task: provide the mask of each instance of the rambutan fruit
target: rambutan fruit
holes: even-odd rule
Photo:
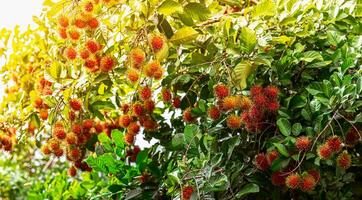
[[[179,96],[175,96],[173,99],[173,102],[172,103],[174,108],[180,108],[181,102],[181,100]]]
[[[76,176],[77,172],[77,169],[73,166],[71,166],[68,170],[68,175],[72,177]]]
[[[130,58],[131,64],[133,68],[139,69],[142,64],[145,60],[146,56],[145,52],[141,49],[139,48],[135,48],[131,50],[130,54]]]
[[[191,112],[191,108],[189,107],[190,108],[186,108],[183,113],[183,119],[186,123],[190,123],[194,121],[195,119],[192,114]]]
[[[309,174],[314,178],[316,183],[318,183],[320,179],[320,172],[316,169],[310,169],[306,172]]]
[[[142,100],[144,101],[151,98],[152,94],[152,91],[150,87],[146,86],[141,88],[140,88],[138,92],[139,96],[141,99]]]
[[[293,189],[297,189],[300,185],[302,181],[302,180],[299,174],[294,173],[289,175],[288,175],[285,181],[286,186],[289,188]]]
[[[162,78],[163,72],[162,68],[160,68],[153,73],[153,78],[156,80],[160,80]]]
[[[153,131],[157,129],[157,122],[149,118],[148,118],[144,120],[143,125],[144,129],[147,131]]]
[[[40,97],[36,97],[35,101],[34,102],[34,107],[40,109],[38,108],[42,108],[43,102],[43,101]]]
[[[296,148],[300,151],[308,151],[310,147],[311,143],[311,141],[309,137],[305,136],[300,136],[302,137],[298,137],[295,144]]]
[[[67,29],[63,28],[60,28],[58,32],[60,37],[63,39],[67,39],[68,35],[67,37]]]
[[[140,127],[138,123],[136,122],[131,122],[127,128],[127,132],[128,134],[135,135],[139,133],[140,129]]]
[[[66,141],[68,145],[72,145],[77,144],[77,138],[78,138],[76,134],[72,132],[71,132],[67,134],[65,141]]]
[[[95,126],[96,132],[97,133],[101,133],[103,131],[104,127],[104,126],[101,122],[97,122]]]
[[[222,106],[221,106],[224,112],[225,111],[229,111],[237,108],[238,103],[236,98],[234,97],[236,96],[228,96],[224,98],[222,102]]]
[[[69,149],[67,155],[70,160],[71,161],[75,161],[79,160],[82,156],[82,155],[81,151],[77,148],[71,148],[73,149]]]
[[[43,109],[39,111],[39,116],[42,120],[46,120],[48,117],[48,110],[44,109]]]
[[[273,86],[266,86],[268,87],[264,88],[264,93],[270,100],[274,100],[278,97],[279,91],[279,89],[277,87]]]
[[[273,172],[271,176],[271,181],[273,185],[277,186],[281,186],[285,185],[285,178],[286,180],[284,173],[279,171],[275,171],[277,172]]]
[[[81,125],[79,124],[74,124],[72,127],[72,133],[73,131],[76,135],[80,135],[81,134],[83,129]]]
[[[82,125],[83,129],[89,129],[93,127],[94,123],[95,122],[91,119],[87,119],[83,120],[83,121]]]
[[[59,141],[54,138],[50,138],[52,139],[48,140],[47,144],[49,148],[52,152],[54,152],[58,149],[60,148],[60,144]]]
[[[129,104],[125,103],[121,106],[121,109],[124,114],[128,113],[128,112],[130,108]]]
[[[68,59],[73,60],[77,57],[77,53],[75,49],[73,47],[69,47],[65,50],[65,54]]]
[[[48,155],[52,152],[51,151],[48,145],[47,146],[46,144],[42,146],[41,149],[41,150],[44,155]]]
[[[172,97],[172,95],[170,91],[170,90],[163,88],[161,92],[163,102],[167,103],[171,101]]]
[[[231,129],[237,129],[241,127],[241,118],[239,116],[232,114],[228,116],[226,120],[226,122],[227,126]]]
[[[351,127],[348,131],[345,137],[345,141],[346,145],[351,146],[351,147],[355,145],[359,142],[361,138],[360,137],[359,130],[355,129],[357,128]]]
[[[128,145],[132,145],[134,142],[134,138],[135,138],[133,134],[126,133],[125,136],[125,141]]]
[[[263,121],[264,115],[264,113],[261,109],[256,106],[252,106],[252,107],[249,112],[249,116],[250,118],[255,120],[258,121]]]
[[[91,71],[96,71],[97,69],[97,60],[93,58],[90,58],[86,59],[84,64],[86,68],[87,68]]]
[[[85,45],[86,47],[90,52],[94,54],[95,53],[100,50],[100,46],[98,42],[94,40],[88,40]]]
[[[132,83],[136,83],[137,82],[139,78],[139,74],[136,70],[130,69],[128,70],[127,71],[127,76],[128,80]]]
[[[85,2],[84,7],[84,11],[88,12],[92,12],[93,10],[93,3],[89,1],[87,2]]]
[[[83,20],[79,18],[77,18],[75,19],[73,24],[78,28],[82,28],[81,29],[86,27],[87,23]]]
[[[92,18],[87,22],[89,23],[87,23],[89,28],[91,29],[95,29],[98,28],[99,24],[98,20],[96,18]]]
[[[78,40],[80,37],[80,33],[75,29],[71,29],[68,31],[69,37],[73,40]]]
[[[337,164],[338,167],[344,169],[348,169],[351,165],[352,160],[350,155],[346,152],[348,151],[343,151],[337,158],[336,160]]]
[[[278,151],[274,150],[270,151],[266,154],[267,161],[269,165],[272,165],[273,161],[279,157],[279,155]]]
[[[62,15],[60,17],[59,15],[58,22],[58,23],[61,27],[66,28],[69,26],[69,21],[67,17]]]
[[[251,87],[250,92],[251,97],[254,99],[255,96],[258,96],[263,94],[263,88],[260,86],[256,86],[258,85]]]
[[[104,56],[101,58],[100,67],[103,72],[108,72],[112,70],[116,63],[115,59],[113,57],[109,56]]]
[[[57,148],[54,152],[54,155],[57,157],[59,157],[63,156],[64,152],[64,150],[60,148],[58,150]]]
[[[80,51],[80,56],[83,60],[87,60],[85,59],[89,58],[90,52],[86,49],[84,49]]]
[[[212,120],[216,120],[219,119],[220,115],[220,110],[215,106],[211,106],[208,110],[208,115]]]
[[[256,155],[255,160],[255,164],[257,168],[263,171],[265,171],[269,168],[269,164],[268,163],[267,158],[264,153],[259,153],[261,154]]]
[[[152,113],[153,112],[155,108],[155,104],[153,100],[149,99],[145,101],[143,105],[144,105],[144,110],[149,113]]]
[[[70,99],[69,102],[70,107],[74,110],[77,111],[81,110],[82,106],[82,105],[79,99]]]
[[[91,172],[92,170],[92,169],[86,162],[82,162],[81,165],[80,169],[83,171]]]
[[[132,162],[136,162],[136,161],[138,154],[141,150],[139,147],[140,146],[134,146],[132,153],[131,151],[130,160]]]
[[[157,51],[161,50],[164,45],[164,38],[160,36],[154,36],[150,38],[150,43],[152,48],[154,52],[159,52]]]
[[[55,127],[53,130],[53,137],[58,139],[61,140],[65,139],[66,137],[66,133],[64,129],[65,128],[59,127]]]
[[[74,121],[76,117],[76,115],[74,111],[69,111],[68,115],[68,119],[71,121]]]
[[[132,121],[131,115],[130,117],[128,114],[125,114],[119,117],[119,125],[124,128],[127,128]]]
[[[268,101],[267,97],[262,94],[258,95],[257,95],[253,97],[254,105],[260,108],[264,108],[267,105]]]
[[[229,96],[229,88],[223,84],[219,84],[214,87],[214,92],[215,96],[219,99],[222,99],[228,96]]]
[[[316,181],[313,176],[307,173],[302,176],[302,180],[301,180],[299,188],[303,191],[306,192],[312,191],[316,185]]]
[[[327,143],[333,153],[339,152],[342,148],[343,144],[342,146],[342,141],[339,136],[333,136],[328,138],[326,143]]]
[[[270,112],[274,113],[278,110],[279,110],[280,105],[279,104],[278,102],[270,102],[266,104],[266,109]]]
[[[137,102],[133,104],[132,107],[133,114],[138,117],[142,115],[143,113],[143,107],[141,103]]]
[[[327,143],[324,144],[318,147],[317,151],[319,156],[321,159],[325,159],[326,160],[330,158],[333,153],[332,149],[330,147]]]
[[[194,190],[192,186],[185,186],[187,187],[183,187],[182,194],[182,200],[190,200],[191,197]]]
[[[149,78],[153,78],[154,76],[154,74],[155,72],[160,70],[161,68],[161,66],[159,62],[157,61],[151,61],[145,66],[144,71],[145,75]]]
[[[252,101],[250,100],[251,99],[245,96],[244,96],[242,97],[241,98],[240,107],[242,110],[246,110],[250,109],[252,105]]]

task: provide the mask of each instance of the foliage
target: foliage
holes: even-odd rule
[[[361,195],[361,146],[362,101],[361,48],[362,42],[361,1],[288,0],[234,1],[129,0],[57,1],[45,0],[43,16],[33,18],[38,27],[21,32],[17,27],[13,32],[2,29],[0,39],[4,46],[0,52],[7,60],[2,68],[3,82],[7,84],[6,94],[0,106],[1,122],[1,148],[8,152],[2,155],[1,168],[0,196],[5,198],[44,199],[108,199],[244,199],[359,199]]]

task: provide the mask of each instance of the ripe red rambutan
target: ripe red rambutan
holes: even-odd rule
[[[266,86],[268,87],[264,88],[264,93],[270,100],[274,100],[278,97],[279,89],[277,87],[273,86]]]
[[[194,190],[192,186],[187,186],[183,188],[182,193],[182,200],[190,200],[191,197]]]
[[[72,133],[73,131],[76,135],[80,135],[82,133],[82,129],[83,129],[81,125],[79,124],[74,124],[72,127]]]
[[[208,115],[212,120],[216,120],[219,119],[220,115],[220,110],[215,106],[211,106],[208,110]]]
[[[279,155],[278,151],[274,150],[270,151],[266,154],[267,161],[269,165],[272,165],[273,161],[279,157]]]
[[[129,104],[125,103],[121,106],[121,109],[124,114],[128,113],[130,107]]]
[[[147,131],[153,131],[157,129],[157,122],[149,118],[148,118],[144,120],[143,125],[144,129]]]
[[[255,106],[252,106],[252,107],[249,112],[249,117],[252,119],[259,121],[263,121],[264,116],[264,112],[259,108]]]
[[[48,110],[44,109],[43,109],[39,111],[39,116],[42,120],[46,120],[48,117]]]
[[[52,138],[47,142],[49,149],[53,152],[54,152],[58,149],[60,148],[60,144],[59,141],[54,138]]]
[[[101,58],[100,67],[102,71],[107,72],[111,71],[115,65],[115,63],[116,63],[114,58],[110,56],[105,56]]]
[[[70,99],[69,102],[70,107],[74,110],[77,111],[81,110],[82,106],[81,102],[77,99]]]
[[[286,180],[284,173],[279,171],[275,171],[277,172],[273,172],[271,176],[271,181],[273,185],[277,186],[281,186],[285,185],[285,178]]]
[[[353,146],[355,145],[360,141],[360,137],[359,130],[355,129],[357,128],[351,127],[348,131],[345,138],[345,143],[349,146]]]
[[[239,116],[232,114],[233,115],[229,115],[226,120],[227,126],[231,129],[237,129],[241,127],[241,118]]]
[[[84,49],[80,51],[80,57],[85,60],[89,57],[90,54],[88,50],[86,49]]]
[[[95,18],[91,18],[88,22],[88,26],[90,29],[94,29],[98,28],[99,24],[98,20]]]
[[[42,153],[45,155],[49,155],[51,152],[51,150],[50,150],[48,145],[43,145],[41,148]]]
[[[269,102],[268,104],[267,102],[266,108],[267,110],[274,113],[275,112],[279,109],[280,106],[278,102]]]
[[[97,66],[97,60],[93,58],[89,58],[85,60],[85,67],[89,69],[91,71],[96,71],[98,69]]]
[[[152,48],[154,52],[157,52],[162,49],[163,45],[164,45],[164,41],[163,37],[159,36],[155,36],[151,37],[150,41]]]
[[[88,12],[92,12],[93,10],[93,6],[92,2],[89,1],[85,3],[84,6],[84,11]]]
[[[78,40],[80,38],[80,34],[77,30],[73,29],[70,29],[68,32],[70,38],[74,40]]]
[[[77,169],[73,166],[71,166],[68,170],[68,175],[72,177],[76,176],[77,172]]]
[[[64,150],[60,148],[55,150],[54,149],[54,154],[56,157],[60,157],[64,154]]]
[[[260,86],[256,85],[252,87],[251,86],[250,93],[251,97],[254,98],[256,96],[262,95],[263,93],[263,88]]]
[[[316,183],[319,182],[320,178],[320,172],[316,169],[310,169],[306,172],[309,174],[314,178]]]
[[[58,139],[61,140],[65,139],[66,135],[66,134],[65,130],[61,127],[55,127],[53,130],[53,137]]]
[[[302,181],[302,180],[299,174],[293,173],[295,174],[290,174],[286,179],[285,183],[287,187],[293,189],[297,189],[300,185]]]
[[[155,104],[153,100],[149,99],[150,100],[146,100],[144,103],[144,110],[149,113],[152,113],[153,112],[155,108]]]
[[[127,114],[120,116],[119,119],[119,125],[124,128],[127,128],[131,122],[132,121],[131,116],[130,116]]]
[[[125,136],[125,142],[129,145],[130,145],[134,143],[134,138],[135,138],[133,134],[126,133]]]
[[[131,50],[130,54],[130,58],[132,66],[133,67],[137,69],[139,69],[141,65],[145,60],[146,56],[145,52],[141,49],[139,48],[135,48]]]
[[[76,115],[74,111],[69,111],[68,115],[68,119],[71,121],[74,121],[76,117]]]
[[[327,143],[324,144],[318,147],[318,154],[321,159],[329,159],[332,154],[333,153],[331,148],[330,147]]]
[[[137,82],[139,78],[139,75],[137,71],[132,69],[129,69],[127,72],[127,77],[130,82],[133,83]]]
[[[68,145],[72,145],[77,144],[77,135],[75,133],[71,132],[67,134],[65,141],[66,141]]]
[[[135,135],[139,133],[140,129],[140,127],[138,123],[136,122],[131,122],[127,128],[127,132],[128,134]]]
[[[306,192],[311,191],[313,190],[316,185],[316,182],[313,176],[309,174],[305,174],[305,176],[304,174],[300,183],[300,188],[301,190]]]
[[[82,156],[82,154],[80,150],[76,148],[72,148],[74,149],[70,149],[68,150],[68,154],[67,154],[69,159],[72,161],[76,161],[80,159]]]
[[[219,99],[222,99],[228,96],[229,96],[229,88],[223,84],[219,84],[215,86],[214,89],[215,96]]]
[[[59,36],[63,39],[67,39],[67,30],[64,28],[60,28],[58,32],[59,32]]]
[[[68,18],[62,15],[63,16],[59,16],[58,21],[58,23],[61,27],[66,28],[69,26],[69,22]]]
[[[78,28],[85,28],[87,24],[86,23],[86,22],[79,18],[78,18],[74,20],[74,25]]]
[[[170,102],[172,98],[172,94],[171,94],[170,90],[164,88],[163,90],[162,88],[161,95],[162,93],[162,98],[165,103],[168,102]]]
[[[94,123],[92,119],[87,119],[83,120],[83,121],[82,125],[83,129],[88,129],[92,128]]]
[[[65,50],[65,54],[68,59],[73,60],[77,57],[77,53],[75,49],[73,47],[69,47]]]
[[[104,126],[101,122],[97,122],[95,126],[96,132],[97,133],[101,133],[103,131],[104,127]]]
[[[260,108],[264,108],[267,104],[268,103],[268,99],[262,94],[254,96],[253,97],[254,105]]]
[[[337,158],[337,160],[336,158],[337,166],[343,169],[348,169],[351,165],[351,161],[352,163],[351,156],[346,152],[348,151],[343,151]]]
[[[269,167],[269,165],[266,157],[264,153],[259,153],[261,154],[256,155],[255,160],[255,164],[257,168],[263,171],[266,171]]]
[[[180,97],[176,96],[173,98],[173,102],[172,103],[174,108],[180,108],[181,102],[181,101]]]
[[[339,152],[342,148],[342,142],[339,136],[333,136],[328,138],[326,143],[327,143],[333,153]]]
[[[79,168],[83,171],[91,172],[92,170],[92,168],[85,162],[81,162],[81,167]]]
[[[310,137],[304,136],[300,136],[302,137],[298,137],[295,144],[296,148],[300,151],[308,151],[310,147],[311,143],[310,139],[308,138]]]
[[[141,88],[140,87],[139,93],[138,91],[139,97],[142,98],[140,99],[144,101],[150,98],[151,98],[152,94],[152,91],[150,87],[146,86]]]
[[[132,107],[133,114],[138,117],[142,115],[143,113],[143,107],[141,103],[137,102],[133,104]]]
[[[98,42],[94,40],[88,40],[85,45],[86,47],[90,52],[94,54],[95,53],[99,50],[100,50],[100,46]]]
[[[186,123],[190,123],[194,121],[195,119],[192,114],[191,112],[191,108],[189,107],[190,108],[186,108],[183,113],[183,119]]]

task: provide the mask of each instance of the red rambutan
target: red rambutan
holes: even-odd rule
[[[320,178],[320,172],[318,170],[314,169],[310,169],[306,172],[309,174],[314,178],[316,183],[319,182]]]
[[[310,137],[304,136],[300,136],[302,137],[298,137],[295,144],[296,148],[300,151],[308,151],[310,147],[311,143],[310,139],[308,138]]]
[[[127,133],[126,135],[125,133],[125,142],[129,145],[133,144],[134,142],[134,138],[135,138],[133,134],[131,134]]]
[[[85,45],[86,45],[87,49],[92,53],[96,53],[99,49],[100,51],[100,46],[98,42],[94,40],[88,40]]]
[[[273,86],[266,86],[268,87],[264,88],[264,93],[270,100],[274,100],[278,97],[279,89],[277,87]]]
[[[127,128],[131,122],[132,121],[131,116],[130,116],[127,114],[120,116],[119,119],[119,125],[124,128]]]
[[[271,176],[271,181],[273,185],[277,186],[281,186],[285,185],[285,178],[286,180],[284,173],[279,171],[275,171],[277,172],[273,172]]]
[[[150,98],[151,98],[152,94],[152,91],[150,87],[146,86],[144,87],[142,87],[139,91],[138,93],[140,98],[144,101]]]
[[[220,111],[216,106],[212,106],[208,109],[208,113],[209,117],[213,120],[215,120],[219,119],[220,115]]]
[[[327,143],[324,144],[318,147],[317,152],[318,150],[318,154],[321,159],[325,159],[326,160],[330,158],[332,154],[333,153],[331,148],[330,147]]]
[[[115,65],[115,63],[116,63],[114,58],[110,56],[106,56],[102,57],[100,64],[100,67],[102,71],[107,72],[111,71]]]
[[[329,137],[327,140],[327,142],[326,142],[332,151],[334,153],[339,152],[342,148],[342,142],[340,138],[341,137],[336,136],[332,136],[333,137]]]
[[[174,108],[180,108],[181,102],[181,101],[180,97],[176,96],[173,98],[173,102],[172,103]]]
[[[58,23],[61,27],[66,28],[69,26],[69,22],[68,18],[62,15],[63,16],[59,16],[58,21]]]
[[[195,119],[192,114],[191,112],[191,108],[190,107],[186,109],[185,109],[183,113],[183,119],[186,123],[190,123],[194,121]]]
[[[69,47],[65,50],[65,54],[68,59],[73,60],[77,57],[77,53],[75,49],[73,47]]]
[[[345,143],[349,146],[353,146],[355,145],[360,141],[360,137],[359,130],[357,130],[357,129],[353,127],[349,129],[346,135],[345,139]]]
[[[157,52],[162,49],[163,45],[164,45],[164,41],[163,37],[159,36],[153,36],[150,40],[151,45],[154,52]]]
[[[219,99],[222,99],[228,96],[229,96],[229,88],[223,84],[219,84],[215,86],[214,89],[215,96]]]
[[[55,127],[53,130],[53,137],[58,139],[61,140],[65,139],[66,138],[66,134],[65,130],[61,127]]]
[[[140,127],[138,123],[136,122],[131,122],[127,128],[127,132],[128,134],[135,135],[139,133],[140,129]]]
[[[241,118],[239,116],[232,114],[233,115],[229,115],[226,120],[227,126],[231,129],[237,129],[241,127]]]
[[[267,161],[269,165],[272,165],[273,161],[279,157],[279,155],[278,151],[274,150],[270,151],[266,154]]]
[[[149,99],[150,100],[146,100],[144,103],[144,110],[149,113],[152,113],[153,112],[155,108],[155,104],[153,100]]]
[[[313,176],[309,174],[305,174],[302,178],[300,185],[300,188],[301,190],[306,192],[311,191],[313,190],[316,184],[316,182]]]
[[[85,60],[89,57],[90,54],[88,50],[87,49],[83,49],[82,51],[81,49],[80,56],[81,58]]]
[[[343,151],[337,158],[337,160],[336,158],[337,166],[343,169],[348,169],[351,165],[351,161],[352,163],[351,156],[346,152],[348,151]]]
[[[162,89],[162,93],[161,91],[162,95],[162,98],[165,103],[168,102],[170,102],[172,97],[172,96],[171,92],[167,89]]]
[[[261,154],[256,155],[255,160],[255,164],[257,168],[263,171],[266,171],[269,167],[269,165],[266,157],[264,153],[259,153]]]
[[[70,99],[69,102],[70,107],[74,110],[77,111],[81,110],[82,106],[81,102],[77,99]]]
[[[190,200],[191,197],[194,190],[192,186],[187,186],[183,188],[182,193],[182,200]]]
[[[67,30],[64,28],[60,28],[59,31],[59,36],[63,39],[67,39]]]
[[[73,166],[71,166],[68,170],[68,175],[72,177],[76,176],[77,172],[77,169]]]
[[[88,22],[88,26],[90,29],[94,29],[98,28],[99,24],[99,21],[95,18],[91,18]]]
[[[137,102],[133,104],[132,107],[133,114],[138,117],[142,115],[143,113],[143,107],[141,103]]]
[[[87,119],[83,120],[83,121],[82,125],[83,129],[88,129],[88,130],[93,127],[94,123],[95,122],[91,119]]]
[[[287,187],[293,189],[297,189],[300,185],[302,181],[302,180],[299,174],[294,174],[296,173],[288,175],[288,177],[286,179],[285,183]]]

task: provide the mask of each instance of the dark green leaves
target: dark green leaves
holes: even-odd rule
[[[210,11],[202,4],[193,2],[188,4],[183,8],[185,9],[185,13],[191,17],[193,19],[197,21],[204,21],[208,19],[210,14]]]
[[[238,198],[240,198],[245,195],[251,193],[256,193],[260,191],[259,186],[257,184],[253,183],[249,183],[245,185],[244,185],[242,189],[237,193],[235,197]]]
[[[281,133],[285,136],[289,136],[291,133],[291,125],[289,121],[285,118],[279,118],[281,119],[277,120],[277,125]]]

